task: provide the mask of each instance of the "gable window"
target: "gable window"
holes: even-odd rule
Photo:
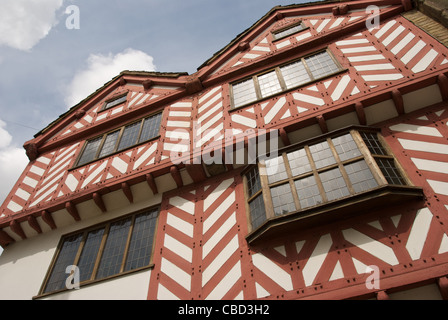
[[[76,166],[80,166],[95,160],[123,150],[125,149],[154,138],[158,136],[162,117],[162,113],[158,113],[133,123],[127,125],[113,131],[87,141],[82,152],[77,161]]]
[[[245,174],[246,196],[248,200],[249,221],[251,222],[252,233],[248,239],[252,239],[276,225],[284,225],[288,219],[297,223],[309,217],[315,218],[323,212],[330,216],[339,212],[347,213],[355,209],[361,210],[362,206],[376,199],[384,204],[397,199],[396,195],[421,196],[421,189],[411,186],[394,157],[386,148],[377,130],[365,127],[355,127],[351,129],[340,130],[305,143],[282,149],[278,157],[261,160]]]
[[[276,40],[281,39],[288,36],[303,30],[306,29],[306,26],[301,22],[296,24],[286,26],[285,28],[282,28],[273,32],[272,34],[275,41]]]
[[[150,266],[151,257],[158,213],[158,208],[153,208],[136,214],[63,237],[43,284],[40,294],[45,294],[65,290],[67,277],[66,268],[73,265],[78,267],[79,273],[80,286],[99,280],[141,269]]]
[[[127,94],[120,97],[116,98],[115,98],[111,100],[105,102],[101,110],[106,110],[114,107],[123,103],[127,101]]]
[[[339,63],[335,60],[330,51],[326,50],[305,57],[299,60],[276,68],[272,70],[255,75],[242,81],[231,84],[232,107],[237,108],[254,102],[276,94],[323,78],[334,74],[343,70]]]

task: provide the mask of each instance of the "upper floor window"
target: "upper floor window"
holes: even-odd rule
[[[324,136],[320,139],[315,139],[311,142],[290,147],[281,152],[278,157],[259,161],[258,165],[250,169],[245,175],[247,199],[252,231],[256,231],[260,226],[265,231],[276,224],[276,219],[281,217],[281,226],[287,218],[296,222],[311,217],[315,219],[320,213],[337,214],[338,210],[344,213],[354,209],[347,208],[353,204],[358,205],[358,210],[362,210],[362,204],[379,197],[385,203],[393,198],[386,196],[397,191],[407,195],[421,195],[421,190],[411,186],[393,155],[387,150],[380,134],[375,129],[363,128],[347,130]]]
[[[153,208],[133,215],[63,237],[61,241],[43,284],[40,294],[44,294],[64,290],[66,286],[66,281],[69,275],[66,270],[70,266],[78,266],[80,286],[90,282],[107,278],[150,266],[156,223],[158,215],[158,208]]]
[[[135,122],[114,130],[103,135],[87,141],[75,166],[79,166],[95,160],[123,150],[134,145],[147,141],[158,136],[162,117],[162,113],[158,113],[156,114]]]
[[[282,39],[283,38],[303,30],[307,28],[306,27],[302,22],[291,25],[289,25],[285,27],[275,31],[272,33],[274,40]]]
[[[101,110],[106,110],[112,108],[125,102],[126,102],[127,98],[127,94],[120,97],[116,98],[115,98],[111,100],[105,102]]]
[[[325,50],[300,59],[300,60],[278,67],[272,70],[255,75],[249,78],[231,85],[232,108],[237,108],[287,90],[306,84],[336,73],[343,70],[340,65],[328,50]]]

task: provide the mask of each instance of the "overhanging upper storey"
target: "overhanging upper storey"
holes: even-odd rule
[[[204,64],[193,74],[125,71],[71,109],[25,144],[30,162],[0,209],[0,244],[5,245],[13,241],[46,231],[40,227],[44,222],[47,229],[57,226],[50,216],[67,212],[77,222],[80,218],[76,207],[90,200],[103,212],[107,212],[108,204],[104,199],[109,193],[122,192],[131,203],[135,197],[132,190],[133,185],[146,184],[153,195],[192,183],[197,183],[222,172],[239,168],[232,163],[213,168],[196,161],[196,155],[213,154],[213,158],[225,157],[222,149],[243,139],[247,150],[249,131],[254,137],[269,130],[278,131],[279,142],[285,146],[352,125],[374,126],[381,122],[448,99],[448,60],[445,47],[403,17],[401,13],[410,8],[408,1],[382,0],[372,1],[327,2],[276,7]],[[172,155],[178,156],[185,161],[175,162]],[[374,11],[366,10],[373,5]]]

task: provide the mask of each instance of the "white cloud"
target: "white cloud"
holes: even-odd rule
[[[56,11],[61,8],[64,0],[2,0],[0,6],[1,6],[0,15],[0,45],[5,45],[16,49],[28,51],[42,39],[46,37],[52,28],[57,24]]]
[[[85,70],[78,71],[67,90],[67,97],[66,99],[67,107],[71,107],[84,99],[120,73],[125,70],[140,71],[153,71],[156,69],[153,63],[153,58],[144,52],[129,48],[122,52],[114,55],[110,53],[106,55],[98,54],[91,54],[87,60],[87,66]]]
[[[0,206],[15,184],[25,168],[29,161],[23,148],[18,147],[11,145],[12,137],[5,128],[6,126],[4,122],[0,120],[0,175],[1,179],[0,188]]]

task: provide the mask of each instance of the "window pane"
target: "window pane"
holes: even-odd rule
[[[65,288],[65,282],[69,275],[70,274],[65,273],[67,267],[73,264],[83,236],[82,233],[66,238],[64,241],[61,248],[57,259],[46,286],[44,293],[59,290]]]
[[[91,278],[92,273],[99,250],[104,232],[104,228],[102,228],[97,230],[89,232],[86,239],[78,265],[80,272],[80,282],[87,280]]]
[[[387,155],[387,153],[385,149],[379,141],[377,133],[364,132],[360,132],[361,135],[369,150],[372,154],[381,155]]]
[[[274,36],[275,39],[279,39],[295,33],[301,30],[303,30],[303,26],[300,24],[295,26],[294,26],[285,30],[275,33]]]
[[[106,104],[104,108],[104,109],[108,109],[118,105],[126,101],[127,99],[127,95],[121,97],[111,101],[107,103]]]
[[[306,173],[311,171],[311,166],[308,159],[305,149],[301,149],[293,152],[288,153],[287,155],[293,176],[296,176],[301,174]]]
[[[266,219],[265,207],[262,194],[260,194],[254,199],[249,203],[251,222],[252,226],[254,229],[259,227]]]
[[[238,107],[244,105],[253,101],[257,100],[257,98],[254,84],[252,79],[249,79],[232,86],[233,89],[234,107]]]
[[[336,168],[324,172],[319,174],[319,176],[322,182],[328,201],[330,201],[344,197],[349,195],[349,192],[345,182],[339,169],[340,168]]]
[[[111,225],[103,253],[101,259],[96,279],[100,279],[119,273],[123,258],[125,247],[127,240],[130,226],[131,222],[131,218],[119,221],[112,224]]]
[[[122,136],[118,147],[118,151],[125,149],[135,144],[136,144],[138,136],[139,131],[141,126],[141,122],[137,122],[137,123],[132,124],[125,127],[124,131]]]
[[[312,174],[311,176],[304,178],[296,180],[295,183],[296,190],[297,190],[300,203],[302,209],[316,205],[322,203],[322,198],[320,194],[319,189],[317,185],[315,177]]]
[[[132,270],[149,265],[151,254],[156,223],[159,210],[155,209],[154,210],[140,214],[136,216],[131,238],[125,267],[125,271]]]
[[[310,149],[311,154],[314,161],[317,169],[319,169],[336,163],[336,161],[334,157],[327,141],[326,141],[313,145],[309,147]]]
[[[107,135],[99,156],[100,157],[106,156],[114,152],[117,140],[119,136],[120,130],[117,130],[117,131],[110,133]]]
[[[283,156],[279,156],[279,157],[273,159],[267,160],[265,160],[266,166],[266,170],[268,178],[269,183],[273,183],[288,178],[283,158]]]
[[[402,185],[406,185],[406,183],[404,179],[401,175],[399,171],[396,167],[393,159],[383,159],[377,158],[375,159],[383,174],[389,184]]]
[[[340,70],[338,67],[330,56],[327,52],[322,52],[306,58],[305,57],[305,61],[312,74],[315,79],[317,79],[336,72]]]
[[[362,155],[361,154],[361,153],[351,135],[352,134],[347,134],[342,136],[332,139],[333,143],[341,161],[343,161],[354,158]]]
[[[78,162],[78,165],[82,165],[91,161],[95,159],[95,156],[102,140],[102,137],[99,137],[92,140],[88,141],[83,153]]]
[[[356,193],[366,191],[374,188],[378,186],[378,185],[371,172],[366,162],[363,159],[362,161],[358,161],[344,166],[347,173],[351,182],[353,188]]]
[[[275,70],[268,73],[258,76],[258,80],[262,97],[264,98],[265,97],[270,96],[281,91],[282,91],[277,75]]]
[[[311,80],[302,62],[298,60],[298,62],[293,63],[280,68],[282,76],[283,76],[287,89],[289,89],[307,82],[311,81]]]
[[[248,184],[248,189],[249,197],[253,196],[257,191],[261,189],[261,183],[259,174],[258,167],[255,167],[249,171],[246,175]]]
[[[276,216],[286,214],[295,211],[296,209],[293,197],[291,192],[291,188],[289,183],[270,188],[271,192],[272,202],[273,202],[274,212]]]
[[[158,113],[158,114],[152,116],[144,120],[142,131],[139,141],[139,142],[143,142],[153,138],[159,135],[159,131],[162,117],[162,113]]]

